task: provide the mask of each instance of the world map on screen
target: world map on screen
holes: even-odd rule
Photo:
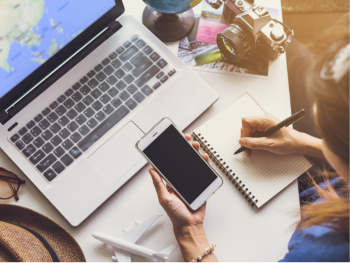
[[[45,0],[0,0],[0,98],[36,69],[44,63],[73,39],[115,5],[114,0]]]

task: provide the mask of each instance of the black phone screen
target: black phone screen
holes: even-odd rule
[[[143,151],[145,154],[157,168],[190,205],[217,177],[217,176],[199,155],[195,151],[187,141],[183,137],[173,125],[171,125]]]

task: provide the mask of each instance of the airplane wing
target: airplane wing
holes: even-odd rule
[[[120,262],[131,262],[131,253],[123,250],[121,249],[115,248],[113,247],[115,253],[115,257],[112,257],[113,260]]]
[[[150,226],[162,215],[156,215],[152,217],[141,223],[125,233],[118,237],[124,240],[132,243],[136,243],[137,241]]]

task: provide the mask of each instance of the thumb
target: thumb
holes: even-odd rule
[[[255,149],[260,149],[264,150],[267,148],[266,143],[266,139],[265,137],[261,138],[244,137],[239,140],[240,145],[246,147],[246,148]]]

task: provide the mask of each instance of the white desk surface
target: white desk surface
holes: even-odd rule
[[[289,186],[259,211],[253,210],[246,202],[235,188],[225,177],[223,186],[208,202],[205,220],[205,227],[209,243],[217,242],[216,254],[219,261],[277,261],[283,258],[287,250],[287,245],[293,231],[292,225],[298,220],[294,215],[299,208],[298,190],[296,181]],[[159,251],[171,244],[177,245],[170,220],[158,203],[156,193],[147,170],[149,166],[144,167],[125,185],[111,197],[77,228],[72,227],[35,187],[6,155],[1,149],[0,152],[0,166],[15,172],[22,178],[26,179],[26,184],[21,187],[19,194],[20,199],[18,203],[13,199],[0,203],[8,203],[27,207],[43,214],[54,220],[70,232],[81,246],[87,261],[105,261],[110,262],[113,252],[111,248],[100,243],[91,236],[91,232],[101,232],[113,235],[120,235],[123,227],[129,229],[135,225],[134,221],[142,221],[156,214],[164,214],[137,243]],[[286,62],[285,54],[270,66],[270,74],[269,79],[252,78],[244,76],[235,76],[197,71],[195,72],[220,94],[220,99],[187,128],[185,132],[190,133],[196,128],[222,110],[237,98],[245,92],[249,92],[266,111],[272,113],[280,119],[287,117],[291,113]],[[132,15],[141,22],[142,14],[145,4],[140,0],[125,0],[126,14]],[[170,256],[170,261],[184,261],[178,246]],[[280,0],[258,1],[268,7],[281,8]],[[178,43],[171,43],[167,46],[176,54]],[[134,255],[132,261],[143,261],[148,260]],[[194,10],[200,13],[200,5]]]

